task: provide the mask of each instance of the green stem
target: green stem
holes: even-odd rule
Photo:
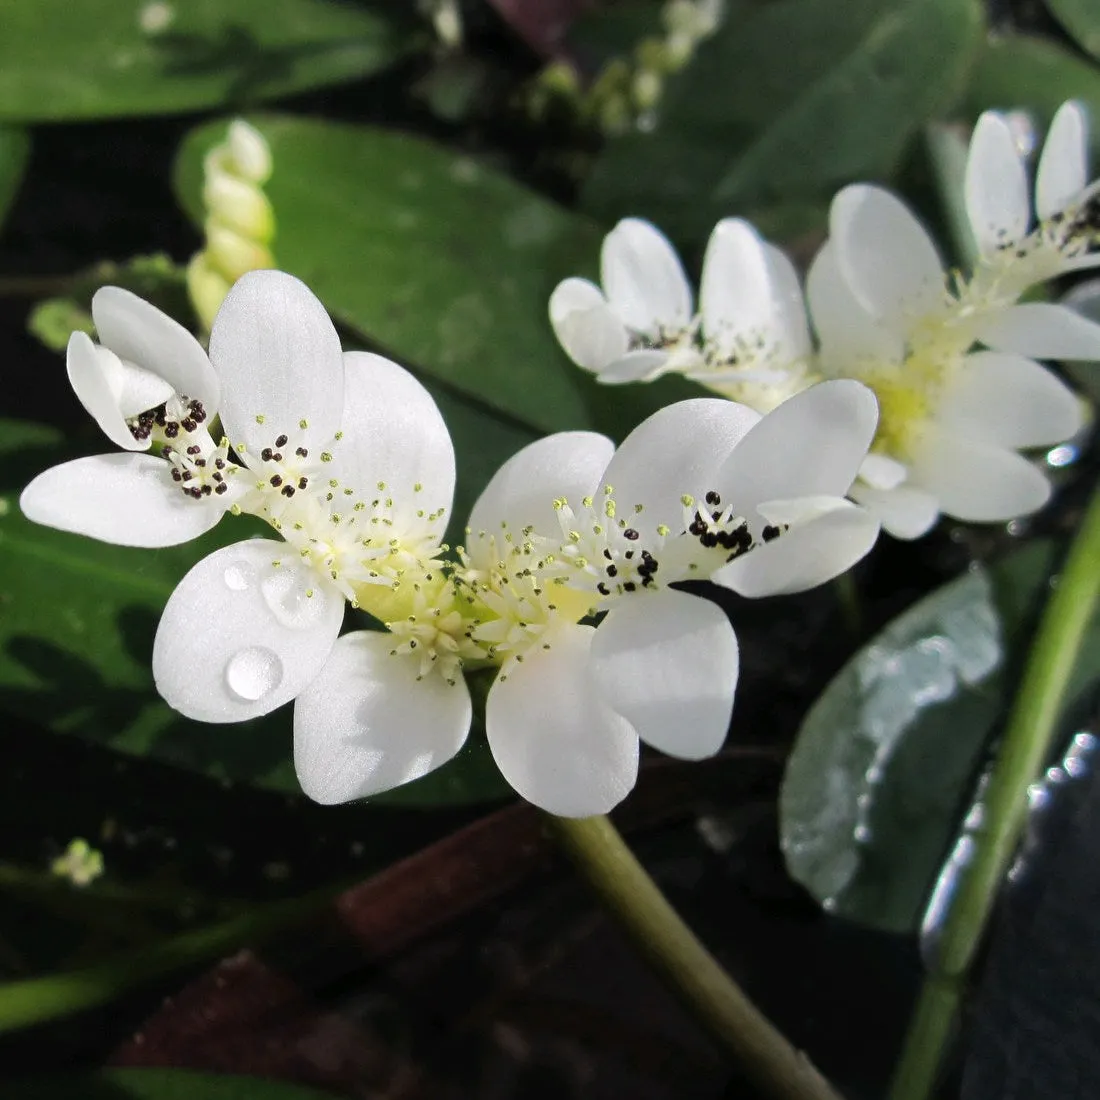
[[[1100,593],[1100,488],[1096,489],[1040,621],[1005,732],[1001,754],[993,770],[983,800],[985,827],[976,839],[974,859],[960,878],[958,893],[944,923],[932,965],[894,1080],[889,1100],[921,1100],[930,1095],[960,997],[994,905],[1000,885],[1016,851],[1028,814],[1028,789],[1045,767],[1057,729],[1065,694]]]
[[[569,819],[546,816],[551,831],[614,917],[689,1008],[718,1041],[725,1046],[756,1085],[777,1100],[839,1100],[838,1096],[804,1054],[796,1050],[766,1019],[683,922],[606,817]]]
[[[211,959],[247,944],[254,944],[278,932],[320,908],[348,884],[344,883],[293,899],[268,904],[234,918],[175,936],[146,948],[125,952],[102,963],[59,974],[0,985],[0,1032],[12,1031],[109,1003],[130,990],[173,971]]]

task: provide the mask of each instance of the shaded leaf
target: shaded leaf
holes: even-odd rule
[[[983,110],[1024,108],[1032,112],[1037,125],[1045,129],[1060,105],[1068,99],[1078,99],[1086,103],[1093,119],[1100,118],[1100,69],[1051,40],[1035,36],[1017,34],[992,38],[981,48],[965,95],[964,106],[967,116],[976,118]]]
[[[598,162],[584,194],[585,208],[607,219],[633,214],[652,218],[679,240],[700,243],[716,219],[734,213],[750,217],[776,203],[826,201],[834,188],[853,179],[887,177],[897,165],[917,127],[952,105],[960,91],[981,30],[980,7],[971,0],[857,0],[839,6],[829,0],[780,0],[742,18],[734,11],[682,75],[671,78],[655,132],[630,135],[610,144]]]
[[[12,1085],[16,1095],[27,1100],[332,1100],[333,1094],[251,1077],[197,1073],[180,1069],[111,1069],[85,1074],[24,1080]]]
[[[808,713],[790,758],[781,796],[781,838],[789,870],[828,910],[883,930],[913,931],[972,789],[979,764],[1010,701],[1028,625],[1046,591],[1055,552],[1048,543],[1024,547],[987,571],[973,571],[935,591],[895,620],[843,668]],[[1070,699],[1100,673],[1100,625],[1094,623],[1069,692]]]
[[[0,127],[0,226],[2,224],[20,183],[26,166],[30,143],[28,135],[20,130],[8,127]]]
[[[1084,50],[1100,59],[1100,9],[1093,0],[1047,0],[1047,5],[1066,30]]]
[[[327,0],[287,0],[274,6],[265,0],[186,0],[150,0],[129,4],[108,0],[86,0],[74,5],[61,0],[37,0],[32,4],[7,4],[0,44],[0,119],[19,121],[83,119],[170,113],[259,100],[362,77],[391,64],[409,48],[410,13],[400,15],[401,5],[356,5]]]

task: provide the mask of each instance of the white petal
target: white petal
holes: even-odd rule
[[[20,508],[34,522],[119,545],[150,548],[185,543],[215,527],[226,509],[218,497],[195,500],[184,495],[171,479],[168,461],[148,454],[114,453],[107,455],[82,458],[50,468],[32,480],[20,496]]]
[[[192,334],[162,311],[125,289],[107,286],[98,290],[93,297],[91,310],[101,343],[121,358],[149,371],[168,383],[177,394],[201,401],[210,417],[217,413],[219,406],[219,384],[206,353]]]
[[[333,477],[368,496],[381,481],[392,492],[397,516],[403,513],[411,522],[417,509],[429,513],[443,509],[445,514],[439,528],[441,533],[451,510],[455,480],[454,448],[445,422],[429,391],[406,369],[379,355],[365,352],[349,352],[344,355],[345,370],[344,435],[333,447]]]
[[[66,364],[69,381],[79,401],[111,441],[128,451],[148,451],[151,440],[138,441],[131,432],[119,407],[118,393],[111,382],[121,383],[122,365],[117,356],[107,348],[97,347],[86,333],[75,331],[71,334],[67,347]]]
[[[957,519],[974,522],[1006,521],[1035,511],[1045,504],[1050,494],[1050,485],[1043,473],[1016,452],[954,435],[948,429],[938,430],[932,428],[926,434],[912,464],[912,485],[936,495],[942,512]]]
[[[837,506],[791,529],[769,542],[760,545],[723,566],[710,579],[749,598],[791,594],[813,588],[834,578],[847,570],[871,550],[879,534],[879,522],[870,512],[856,505],[840,500]]]
[[[944,271],[936,246],[921,224],[901,200],[886,190],[869,185],[860,184],[843,188],[834,199],[830,211],[830,236],[837,250],[836,259],[840,273],[859,303],[874,316],[893,328],[904,327],[909,320],[934,312],[942,306],[944,291]]]
[[[715,486],[724,502],[758,527],[757,505],[771,500],[819,496],[845,496],[866,456],[877,425],[878,409],[874,394],[862,384],[845,378],[820,383],[788,399],[765,417],[740,442],[718,472]]]
[[[660,327],[678,329],[688,324],[692,314],[692,294],[680,261],[671,245],[661,232],[648,222],[640,219],[629,218],[620,221],[604,240],[601,255],[601,283],[611,306],[624,323],[635,331],[653,333]]]
[[[216,723],[235,722],[265,714],[295,697],[319,674],[337,638],[343,616],[344,598],[298,560],[294,550],[281,542],[258,538],[227,546],[204,558],[184,576],[166,605],[153,646],[153,673],[158,691],[171,706],[192,719]]]
[[[214,321],[210,341],[210,356],[222,384],[222,418],[231,444],[245,443],[249,450],[258,451],[283,434],[309,449],[326,447],[341,425],[344,368],[338,336],[322,304],[299,280],[281,271],[263,270],[246,273],[232,287]]]
[[[658,410],[630,433],[612,457],[601,482],[612,489],[620,517],[630,517],[631,526],[654,534],[658,525],[678,522],[683,513],[682,497],[686,494],[697,496],[715,488],[717,468],[760,419],[759,414],[743,405],[723,399],[701,398],[678,402]],[[642,512],[634,514],[640,504]]]
[[[907,467],[902,463],[885,455],[872,453],[867,455],[860,466],[858,478],[872,487],[884,490],[892,490],[904,482],[908,473]]]
[[[976,328],[976,337],[994,349],[1035,358],[1049,359],[1100,360],[1100,324],[1085,317],[1068,307],[1051,303],[1033,302],[1011,306],[992,314]]]
[[[1093,278],[1078,284],[1062,297],[1061,304],[1094,321],[1100,321],[1100,278]]]
[[[373,795],[415,780],[451,760],[463,746],[470,728],[472,708],[469,692],[461,677],[453,686],[434,674],[418,680],[419,658],[391,655],[394,639],[388,632],[360,631],[339,638],[319,676],[297,697],[294,712],[294,762],[301,788],[312,800],[331,805]]]
[[[873,316],[859,301],[841,273],[836,244],[828,240],[818,252],[809,270],[807,281],[807,298],[808,306],[821,346],[819,355],[825,369],[843,375],[856,364],[875,361],[891,363],[901,361],[904,353],[903,335],[887,327]]]
[[[1063,211],[1088,184],[1088,120],[1083,104],[1069,100],[1061,106],[1055,115],[1047,134],[1038,168],[1036,183],[1036,211],[1040,220],[1046,220],[1056,213]]]
[[[775,314],[775,333],[780,351],[785,361],[792,361],[808,356],[811,351],[811,345],[806,302],[798,273],[789,256],[777,246],[766,243],[765,250],[767,255]]]
[[[974,129],[969,148],[964,185],[966,209],[973,234],[982,254],[989,255],[1006,246],[1013,244],[1026,234],[1030,218],[1030,209],[1026,168],[1009,124],[1000,114],[988,110],[980,116]]]
[[[550,298],[549,313],[552,327],[560,343],[573,362],[585,369],[598,373],[605,367],[626,354],[630,341],[629,334],[622,320],[607,302],[599,288],[589,281],[578,278],[568,278],[556,287]]]
[[[1036,447],[1057,443],[1073,436],[1082,426],[1081,404],[1071,390],[1049,370],[1034,361],[1021,356],[994,352],[976,352],[965,357],[964,366],[947,382],[937,418],[959,436],[1010,448]]]
[[[660,349],[640,349],[626,354],[606,364],[598,373],[599,382],[606,384],[623,384],[642,381],[652,381],[668,371],[671,357],[667,351]]]
[[[556,535],[560,530],[553,501],[563,496],[576,508],[581,499],[594,492],[614,450],[612,442],[604,436],[589,432],[562,432],[548,436],[523,448],[504,463],[480,495],[471,513],[469,524],[472,544],[478,533],[497,534],[505,523],[514,534],[532,525],[539,534]]]
[[[738,676],[739,658],[736,636],[724,612],[703,598],[669,588],[618,602],[600,624],[592,644],[592,668],[601,692],[612,707],[632,724],[643,741],[657,749],[683,759],[697,760],[714,755],[722,745],[728,730]]]
[[[522,797],[550,813],[565,817],[585,817],[608,812],[630,792],[637,778],[639,739],[631,724],[606,703],[592,674],[590,649],[594,628],[570,625],[555,633],[549,650],[533,650],[522,663],[513,666],[506,678],[498,677],[489,692],[486,708],[486,730],[490,749],[504,777]]]
[[[936,497],[925,491],[904,484],[891,489],[876,488],[857,480],[850,492],[850,498],[862,505],[881,522],[883,529],[897,539],[910,540],[923,536],[933,527],[939,517],[939,508]]]
[[[729,218],[717,223],[709,238],[704,259],[701,285],[700,306],[704,320],[704,330],[708,343],[714,343],[723,357],[752,345],[758,336],[769,337],[773,328],[775,308],[769,260],[764,243],[751,225],[741,219]]]

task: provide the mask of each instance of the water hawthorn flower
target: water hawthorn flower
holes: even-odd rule
[[[1081,107],[1069,102],[1056,115],[1040,158],[1035,187],[1035,220],[1032,216],[1025,163],[1006,119],[992,111],[980,116],[970,145],[965,186],[969,222],[981,254],[971,275],[947,272],[930,237],[909,210],[889,192],[866,184],[846,188],[837,195],[830,212],[830,237],[813,264],[808,281],[809,304],[820,341],[819,364],[825,375],[859,377],[874,389],[881,406],[879,431],[852,497],[877,510],[886,529],[901,537],[916,537],[929,529],[941,512],[968,521],[1001,521],[1037,510],[1049,499],[1050,485],[1044,474],[1017,451],[1061,442],[1081,428],[1080,404],[1070,390],[1034,358],[1100,359],[1100,326],[1062,305],[1018,300],[1034,284],[1100,263],[1100,217],[1095,188],[1086,186],[1085,122]]]
[[[357,631],[340,638],[320,675],[298,697],[295,708],[295,763],[303,789],[318,801],[332,803],[367,796],[422,775],[457,753],[469,727],[472,703],[461,673],[487,669],[494,675],[485,704],[485,729],[496,764],[519,794],[552,813],[574,817],[606,812],[630,791],[637,775],[639,740],[684,759],[699,759],[716,753],[727,732],[738,671],[737,640],[724,614],[703,598],[671,587],[675,582],[708,579],[751,597],[800,591],[833,578],[865,554],[877,536],[878,524],[866,511],[843,500],[875,430],[873,396],[858,383],[838,380],[809,389],[764,418],[741,404],[704,398],[668,406],[641,424],[616,451],[608,438],[589,432],[561,432],[524,448],[498,471],[475,504],[457,563],[444,564],[423,541],[418,566],[409,555],[391,587],[357,590],[359,604],[387,624],[388,632]],[[390,536],[402,547],[407,539],[396,510]]]
[[[791,261],[781,250],[761,239],[747,222],[733,217],[719,222],[710,236],[704,259],[698,313],[694,308],[692,290],[672,245],[652,224],[640,219],[623,219],[604,239],[600,262],[602,288],[576,276],[560,282],[549,300],[550,320],[560,344],[575,363],[607,383],[650,381],[666,373],[679,372],[719,393],[764,412],[815,380],[810,367],[812,348],[800,282]]]

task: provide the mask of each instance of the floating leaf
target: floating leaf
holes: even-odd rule
[[[1094,0],[1047,0],[1048,6],[1067,31],[1085,51],[1100,59],[1100,9]]]
[[[911,932],[918,924],[926,899],[971,793],[978,765],[1010,700],[1021,648],[1028,640],[1025,628],[1046,590],[1054,555],[1050,544],[1034,544],[1015,553],[988,571],[971,572],[935,591],[893,622],[842,669],[807,715],[789,761],[781,796],[781,839],[790,872],[829,910],[880,929]],[[1100,673],[1100,624],[1094,624],[1070,692],[1070,698]]]
[[[965,97],[965,111],[969,117],[975,117],[986,109],[1026,109],[1032,112],[1038,126],[1045,128],[1061,104],[1068,99],[1077,99],[1086,103],[1093,119],[1100,118],[1100,69],[1051,40],[1035,36],[1017,34],[992,38],[981,48]]]
[[[256,101],[358,78],[377,71],[399,58],[410,47],[410,13],[399,15],[401,5],[351,4],[322,0],[235,0],[231,5],[218,0],[139,0],[133,4],[107,0],[37,0],[5,5],[0,48],[0,119],[24,122],[162,114]]]
[[[975,0],[854,0],[839,5],[830,0],[779,0],[743,17],[734,11],[682,75],[670,79],[655,132],[630,135],[609,144],[595,168],[584,195],[585,208],[607,219],[633,214],[650,217],[679,240],[700,243],[716,219],[731,214],[747,216],[778,203],[825,201],[836,187],[853,179],[887,177],[896,167],[918,126],[950,107],[960,93],[983,23]]]
[[[331,1093],[240,1075],[215,1075],[180,1069],[113,1069],[84,1074],[22,1080],[11,1085],[12,1093],[24,1100],[336,1100]]]
[[[650,387],[603,388],[571,364],[556,342],[546,314],[549,296],[560,278],[594,272],[602,237],[597,227],[465,156],[402,134],[306,119],[261,117],[251,119],[271,145],[275,167],[267,189],[277,217],[276,257],[281,266],[306,281],[333,315],[383,351],[534,433],[596,427],[618,435],[683,389],[675,381]],[[191,218],[201,221],[202,154],[224,136],[224,122],[201,127],[186,138],[177,162],[176,188]]]

